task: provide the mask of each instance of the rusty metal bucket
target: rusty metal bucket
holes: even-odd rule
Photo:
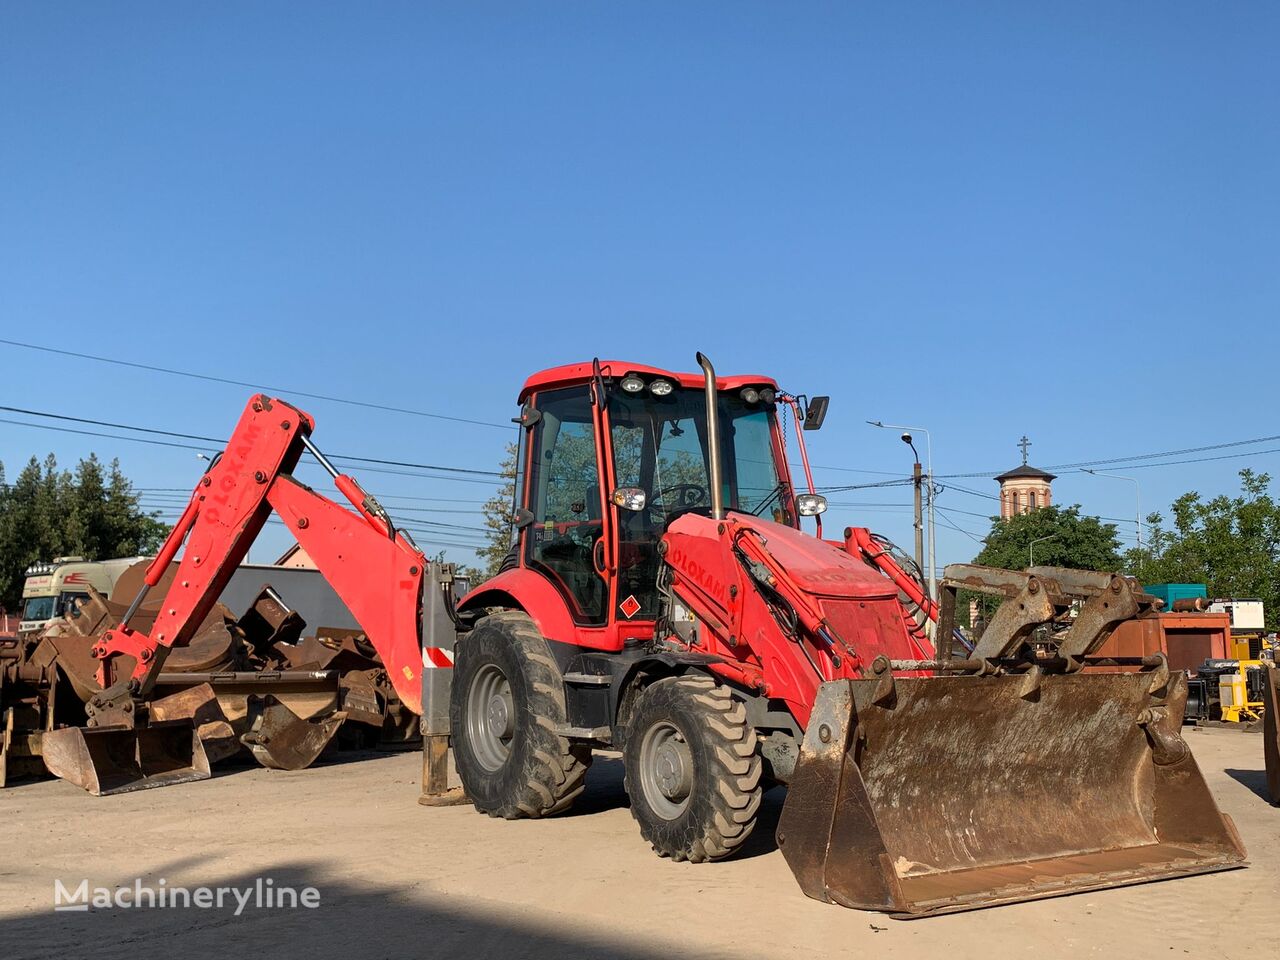
[[[1273,803],[1280,805],[1280,667],[1263,660],[1263,701],[1264,707],[1263,724],[1265,767],[1268,790]]]
[[[346,717],[344,712],[338,711],[323,717],[312,719],[300,717],[272,694],[255,699],[251,706],[252,724],[250,730],[241,737],[241,742],[250,749],[257,761],[265,767],[292,771],[304,769],[312,764],[331,742]]]
[[[777,842],[807,896],[910,918],[1244,866],[1245,852],[1231,821],[1221,813],[1179,732],[1186,698],[1186,679],[1180,672],[1161,680],[1148,673],[1106,674],[959,676],[829,682],[821,686],[779,824]]]
[[[52,774],[79,786],[96,796],[104,796],[210,778],[210,764],[203,745],[190,720],[153,723],[144,727],[67,727],[45,733],[43,737],[43,759]]]

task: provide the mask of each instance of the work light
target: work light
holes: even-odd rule
[[[798,495],[796,501],[798,511],[801,516],[815,516],[827,511],[827,499],[821,495],[807,493]]]

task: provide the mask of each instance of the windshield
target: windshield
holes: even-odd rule
[[[647,390],[632,394],[614,390],[609,402],[617,486],[637,486],[645,491],[652,518],[663,525],[679,513],[710,510],[711,501],[706,449],[705,397],[701,390],[677,389],[665,397],[656,397]],[[781,479],[775,455],[772,404],[749,404],[737,394],[725,393],[719,398],[724,495],[726,508],[793,524],[793,499],[788,485]]]
[[[21,620],[28,621],[42,621],[52,619],[54,615],[55,601],[55,596],[30,597],[25,601]]]

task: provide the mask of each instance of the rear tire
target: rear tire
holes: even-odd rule
[[[486,617],[457,645],[451,688],[450,718],[455,765],[462,784],[478,812],[507,819],[547,817],[567,810],[584,788],[585,775],[591,759],[590,745],[574,744],[555,732],[565,724],[566,714],[561,674],[542,635],[527,614],[506,611]]]
[[[761,781],[762,766],[755,731],[747,721],[745,706],[733,698],[728,688],[705,676],[681,676],[656,681],[639,696],[630,720],[624,748],[625,786],[642,835],[660,856],[695,862],[723,859],[733,854],[754,830],[762,794]]]

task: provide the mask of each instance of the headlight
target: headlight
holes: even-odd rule
[[[801,494],[796,497],[797,510],[801,516],[816,516],[826,511],[828,505],[825,496],[814,494]]]
[[[749,387],[745,387],[740,393],[741,398],[748,404],[756,404],[760,399],[760,394],[755,388]]]
[[[672,393],[674,388],[670,382],[662,379],[656,379],[649,384],[649,389],[652,394],[659,397],[663,397]]]
[[[629,374],[622,379],[620,386],[625,392],[632,393],[639,393],[644,389],[645,385],[644,381],[639,377],[633,374]]]
[[[772,388],[766,387],[759,390],[759,399],[765,403],[770,404],[774,402],[776,397],[775,391]]]

